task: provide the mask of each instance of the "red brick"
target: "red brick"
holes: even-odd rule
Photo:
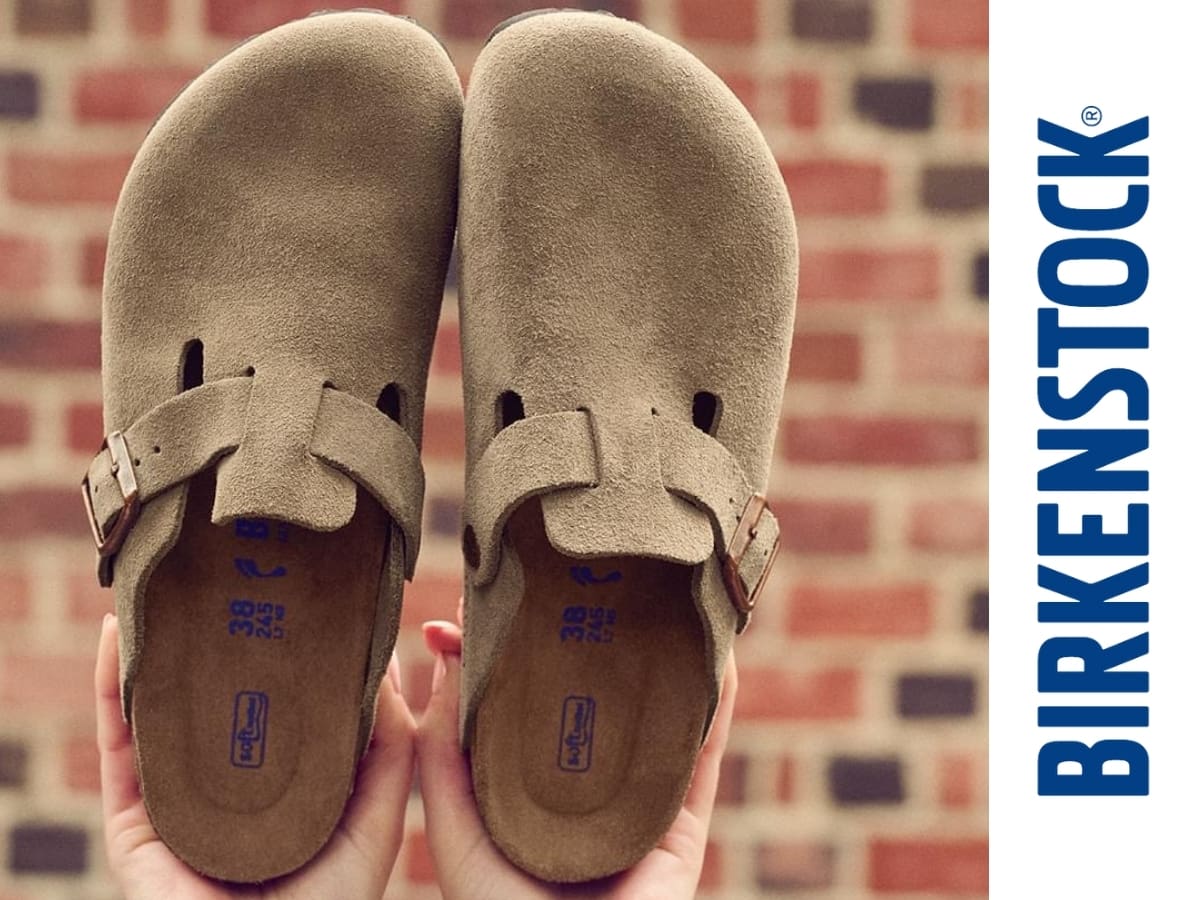
[[[719,806],[740,806],[746,804],[747,785],[750,761],[746,754],[727,752],[720,761],[720,770],[715,802]]]
[[[206,0],[205,25],[208,31],[219,36],[237,38],[253,36],[295,19],[303,18],[315,12],[325,10],[350,10],[364,7],[362,0],[258,0],[250,4],[243,0]],[[405,4],[402,0],[372,0],[369,7],[394,14],[403,12]]]
[[[913,44],[919,47],[941,49],[987,50],[988,46],[988,0],[912,0],[910,7],[910,34]]]
[[[970,755],[959,753],[947,753],[938,760],[937,773],[937,781],[938,801],[942,807],[957,809],[970,807],[975,801],[975,761]]]
[[[155,37],[163,35],[166,31],[169,15],[168,0],[126,0],[127,18],[130,31],[142,37]]]
[[[769,893],[814,890],[831,887],[833,883],[835,857],[834,848],[828,843],[792,840],[786,840],[758,845],[755,854],[755,879],[760,888]]]
[[[66,413],[67,443],[72,451],[92,456],[98,452],[104,435],[102,406],[98,403],[77,403],[68,407]]]
[[[987,894],[988,888],[988,845],[986,839],[874,839],[869,847],[869,876],[872,889],[881,893],[924,891],[952,895],[971,893]]]
[[[0,402],[0,448],[12,447],[26,444],[30,438],[31,426],[31,420],[29,408],[23,404]]]
[[[67,580],[67,604],[68,614],[71,620],[81,624],[98,625],[105,614],[115,612],[113,591],[100,587],[94,570],[71,574]]]
[[[759,87],[757,79],[752,75],[744,72],[724,71],[718,71],[719,76],[751,114],[757,116],[759,112]]]
[[[91,793],[100,793],[100,784],[99,755],[95,738],[89,736],[68,739],[64,747],[64,771],[65,781],[69,788],[75,791]]]
[[[989,100],[987,84],[982,82],[969,82],[958,86],[952,94],[954,122],[960,128],[970,131],[985,131],[989,126]]]
[[[829,382],[855,382],[862,376],[862,351],[860,338],[856,334],[842,333],[812,333],[806,332],[795,335],[792,345],[788,376],[790,380]]]
[[[438,328],[434,343],[431,367],[435,373],[447,375],[461,375],[462,363],[459,326],[454,323],[442,323]]]
[[[856,670],[839,668],[820,670],[799,674],[776,668],[739,666],[739,687],[735,716],[740,720],[784,721],[797,720],[836,720],[856,717],[860,712],[860,676]]]
[[[932,625],[933,598],[926,584],[911,583],[882,586],[801,584],[792,592],[788,609],[787,627],[790,634],[800,636],[914,636],[928,633]]]
[[[0,235],[0,295],[10,293],[32,293],[41,289],[45,280],[48,257],[48,253],[44,242],[15,235]]]
[[[42,370],[75,369],[100,369],[100,327],[98,322],[8,321],[0,332],[0,367],[23,368]]]
[[[424,454],[428,457],[458,460],[465,457],[465,441],[463,412],[459,409],[448,409],[427,407],[425,413],[422,448]]]
[[[415,580],[405,587],[401,628],[419,631],[423,622],[437,619],[455,622],[458,603],[463,591],[462,578],[435,575],[418,575]]]
[[[885,211],[887,203],[887,177],[885,168],[881,164],[843,160],[822,159],[799,162],[782,163],[780,168],[788,188],[793,206],[798,216],[845,215],[879,214]]]
[[[405,870],[408,880],[421,884],[437,884],[436,871],[425,832],[414,832],[405,836],[404,843],[406,850],[406,863]]]
[[[820,117],[821,97],[820,82],[816,76],[805,74],[792,74],[786,80],[785,84],[788,122],[793,127],[799,129],[815,129],[819,123]]]
[[[986,553],[988,546],[988,511],[986,502],[966,499],[954,499],[922,502],[914,505],[909,514],[908,539],[911,546],[924,551],[959,553]]]
[[[746,44],[754,42],[758,33],[758,0],[741,0],[735,3],[728,0],[676,0],[680,32],[686,40],[709,41]]]
[[[796,553],[861,554],[869,549],[871,537],[871,509],[867,503],[854,501],[775,501],[772,505],[780,523],[782,545],[785,550]]]
[[[156,118],[201,70],[189,67],[123,67],[84,70],[75,84],[74,107],[76,118],[82,122],[147,122]]]
[[[94,660],[91,656],[33,655],[20,652],[10,652],[0,662],[0,704],[33,711],[71,710],[84,711],[91,709],[93,701],[92,687]]]
[[[986,334],[938,328],[901,331],[897,336],[896,351],[897,374],[903,381],[911,383],[929,383],[985,386],[988,381],[988,338]]]
[[[940,290],[939,254],[932,246],[891,250],[859,249],[840,249],[808,251],[800,268],[799,301],[926,301],[936,299]]]
[[[791,418],[785,424],[784,441],[785,453],[790,460],[808,463],[844,463],[890,465],[934,465],[978,460],[980,452],[977,422],[966,420],[914,419],[894,417],[859,419],[837,416]]]
[[[8,192],[14,200],[36,204],[114,204],[133,158],[128,154],[99,154],[85,153],[73,154],[46,152],[12,151],[8,164]]]
[[[0,490],[0,538],[9,540],[30,538],[42,535],[57,535],[82,538],[90,535],[84,514],[79,490],[53,487],[27,487]]]
[[[21,572],[10,569],[0,570],[0,623],[14,623],[25,618],[31,609],[29,579]]]
[[[699,890],[715,890],[722,886],[724,879],[724,864],[722,846],[710,840],[706,845],[705,853],[698,884]]]
[[[80,280],[82,284],[88,287],[100,288],[102,285],[106,259],[106,249],[107,241],[104,236],[94,236],[85,239],[82,246],[80,261]]]
[[[780,758],[776,775],[775,788],[775,800],[782,804],[790,804],[795,803],[799,795],[799,775],[797,762],[790,755]]]

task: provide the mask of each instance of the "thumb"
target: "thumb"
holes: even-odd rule
[[[417,748],[422,799],[425,810],[425,825],[432,855],[439,868],[452,867],[484,837],[484,828],[475,805],[469,769],[459,743],[459,696],[461,681],[461,631],[457,626],[443,622],[426,623],[424,631],[426,643],[435,654],[432,695],[418,727]]]
[[[370,863],[377,866],[384,884],[390,874],[402,842],[406,805],[412,783],[416,722],[401,693],[398,663],[394,655],[380,686],[374,732],[367,752],[361,761],[355,790],[348,804],[341,828],[353,845],[371,856]]]

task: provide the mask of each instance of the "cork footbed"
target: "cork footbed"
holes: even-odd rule
[[[358,754],[355,746],[390,521],[378,503],[360,488],[352,522],[334,533],[319,533],[269,520],[242,519],[221,528],[210,523],[214,488],[213,469],[192,480],[180,539],[155,572],[147,590],[144,653],[133,686],[133,715],[144,797],[155,829],[172,851],[201,873],[231,881],[260,881],[288,873],[313,857],[334,830],[353,786]]]
[[[524,598],[481,703],[470,749],[476,797],[492,835],[507,855],[525,869],[551,881],[580,881],[627,869],[652,849],[678,813],[701,742],[708,701],[703,631],[691,594],[691,567],[644,558],[622,557],[581,560],[562,555],[547,541],[539,499],[529,500],[508,520],[506,536],[521,563],[525,581]]]

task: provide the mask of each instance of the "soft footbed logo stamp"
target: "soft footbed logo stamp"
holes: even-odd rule
[[[269,700],[265,693],[253,691],[244,691],[236,694],[234,701],[234,708],[231,741],[231,763],[235,766],[245,768],[259,768],[264,764],[268,723]]]
[[[596,703],[592,697],[573,695],[565,698],[562,710],[559,753],[559,769],[570,772],[587,772],[591,766]]]

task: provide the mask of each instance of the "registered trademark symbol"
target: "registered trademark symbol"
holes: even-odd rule
[[[1081,118],[1084,124],[1090,126],[1098,126],[1102,120],[1102,113],[1100,109],[1092,104],[1082,109]]]

